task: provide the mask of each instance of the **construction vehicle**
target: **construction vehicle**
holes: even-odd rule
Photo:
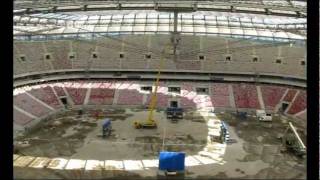
[[[171,119],[173,122],[177,122],[179,120],[177,119],[182,119],[183,117],[183,109],[181,108],[173,107],[169,107],[166,109],[167,119]]]
[[[160,67],[158,73],[157,78],[155,84],[155,89],[152,95],[151,100],[149,107],[149,112],[148,119],[144,121],[139,121],[141,122],[136,121],[134,122],[134,126],[136,129],[147,128],[157,128],[157,126],[156,122],[153,118],[153,114],[157,101],[157,91],[159,82],[160,72]]]
[[[283,136],[282,139],[282,143],[283,147],[282,151],[289,150],[291,150],[297,155],[304,158],[306,154],[306,148],[300,137],[295,128],[292,124],[293,123],[289,122],[289,125],[285,131]]]
[[[111,124],[111,123],[110,119],[106,118],[106,120],[105,118],[102,126],[102,137],[104,138],[108,136],[110,136],[112,127]]]
[[[256,110],[256,115],[259,121],[272,121],[272,115],[270,113],[266,113],[265,110]]]
[[[156,122],[153,117],[153,113],[155,109],[157,102],[157,92],[159,84],[160,77],[162,68],[163,60],[164,59],[163,55],[162,55],[160,59],[160,62],[156,79],[155,85],[155,89],[153,93],[152,94],[151,101],[149,107],[149,114],[147,120],[143,121],[136,121],[134,122],[134,126],[136,129],[147,128],[157,128],[157,126]],[[167,52],[166,49],[168,48],[166,48],[163,53],[163,54],[166,53]],[[165,46],[167,47],[169,46]]]

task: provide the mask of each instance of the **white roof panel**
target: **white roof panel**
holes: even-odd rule
[[[231,30],[231,34],[238,35],[243,35],[244,33],[244,31],[242,29],[238,28],[234,29],[233,27]]]
[[[194,26],[182,26],[182,31],[185,32],[192,32],[193,33],[194,32],[193,27]]]
[[[156,31],[157,30],[157,26],[155,25],[148,25],[145,27],[145,31]]]
[[[207,27],[207,31],[206,29],[207,33],[216,34],[219,32],[218,28],[216,27]]]
[[[221,28],[223,27],[219,28],[219,33],[222,34],[231,34],[231,32],[229,28]]]
[[[139,32],[144,31],[145,31],[145,26],[143,25],[136,25],[134,26],[133,27],[133,31],[141,31]]]
[[[122,25],[124,26],[121,26],[121,31],[130,32],[133,30],[133,26],[129,25],[131,26]]]
[[[108,27],[108,32],[116,32],[120,31],[120,25],[118,24],[113,24],[113,25]]]

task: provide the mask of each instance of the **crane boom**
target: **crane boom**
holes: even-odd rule
[[[148,109],[149,111],[148,119],[144,122],[134,122],[134,126],[139,129],[140,128],[147,127],[152,128],[156,128],[157,126],[157,125],[153,117],[153,113],[155,109],[157,102],[157,92],[158,90],[160,77],[163,64],[164,60],[164,56],[163,54],[168,51],[165,50],[167,50],[169,45],[168,44],[164,50],[164,52],[161,56],[159,64],[157,76],[156,75],[155,87],[154,91],[152,93],[150,104]]]
[[[160,77],[161,73],[160,68],[158,71],[156,80],[155,85],[155,89],[152,95],[151,102],[149,106],[149,113],[148,120],[153,120],[153,112],[157,103],[157,92],[159,84]]]

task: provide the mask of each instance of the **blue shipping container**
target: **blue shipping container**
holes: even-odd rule
[[[181,152],[172,152],[162,151],[164,152],[160,152],[159,159],[159,170],[176,171],[184,171],[185,169],[185,153]]]

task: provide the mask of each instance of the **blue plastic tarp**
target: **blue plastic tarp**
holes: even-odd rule
[[[111,124],[111,123],[110,119],[106,118],[105,120],[104,118],[103,127],[104,128],[108,128]]]
[[[162,151],[164,152],[160,152],[159,159],[159,170],[176,171],[184,171],[185,169],[185,153],[181,152],[172,152]]]

